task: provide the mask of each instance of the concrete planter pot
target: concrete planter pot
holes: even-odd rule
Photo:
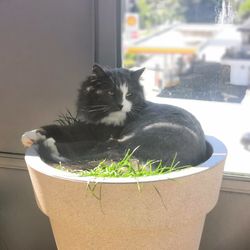
[[[218,199],[226,155],[226,148],[220,141],[212,137],[206,137],[211,155],[208,160],[198,166],[164,175],[136,178],[107,178],[77,177],[69,173],[55,169],[42,162],[34,146],[27,151],[25,158],[39,208],[49,217],[58,249],[62,250],[103,249],[145,249],[194,250],[198,249],[206,215],[215,205]]]

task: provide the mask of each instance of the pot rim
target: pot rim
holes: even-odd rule
[[[71,173],[61,170],[55,168],[49,165],[42,161],[38,153],[37,146],[38,145],[34,145],[25,151],[25,159],[27,166],[41,173],[51,177],[75,182],[94,183],[107,183],[114,184],[137,183],[142,183],[160,181],[167,180],[171,180],[179,178],[183,178],[188,176],[200,173],[204,171],[208,171],[212,169],[225,160],[227,155],[227,150],[224,144],[218,139],[212,136],[206,136],[206,140],[212,149],[212,153],[210,157],[206,161],[202,163],[197,166],[184,169],[170,173],[163,174],[159,175],[140,177],[94,177],[90,176],[86,177],[80,177],[75,174]]]

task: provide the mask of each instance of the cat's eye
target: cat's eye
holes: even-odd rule
[[[129,91],[126,95],[126,97],[131,97],[132,95],[131,91],[130,93]]]
[[[114,96],[114,92],[112,91],[108,91],[108,94],[112,96]]]

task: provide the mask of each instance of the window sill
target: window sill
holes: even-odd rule
[[[250,176],[238,173],[237,175],[235,174],[224,173],[221,189],[221,191],[228,192],[238,193],[245,194],[250,194]]]

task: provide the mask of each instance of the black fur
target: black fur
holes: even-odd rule
[[[98,65],[94,65],[92,74],[83,83],[78,93],[77,108],[77,116],[82,121],[73,125],[65,126],[49,125],[41,128],[42,132],[48,138],[52,137],[55,139],[57,148],[61,155],[72,161],[81,160],[86,161],[96,160],[110,157],[115,160],[121,157],[128,148],[133,149],[140,146],[135,153],[135,157],[145,161],[149,159],[170,162],[177,154],[177,160],[181,162],[181,165],[197,165],[206,159],[206,145],[204,133],[199,123],[193,115],[182,109],[174,106],[157,104],[145,101],[142,87],[139,83],[139,79],[144,70],[132,71],[123,68],[109,69],[105,69]],[[131,110],[125,113],[125,118],[120,124],[104,124],[103,119],[112,113],[121,111],[124,97],[119,88],[125,84],[128,89],[126,98],[132,105]],[[48,157],[44,154],[45,158],[50,159],[54,157]],[[43,149],[41,152],[50,152]]]

